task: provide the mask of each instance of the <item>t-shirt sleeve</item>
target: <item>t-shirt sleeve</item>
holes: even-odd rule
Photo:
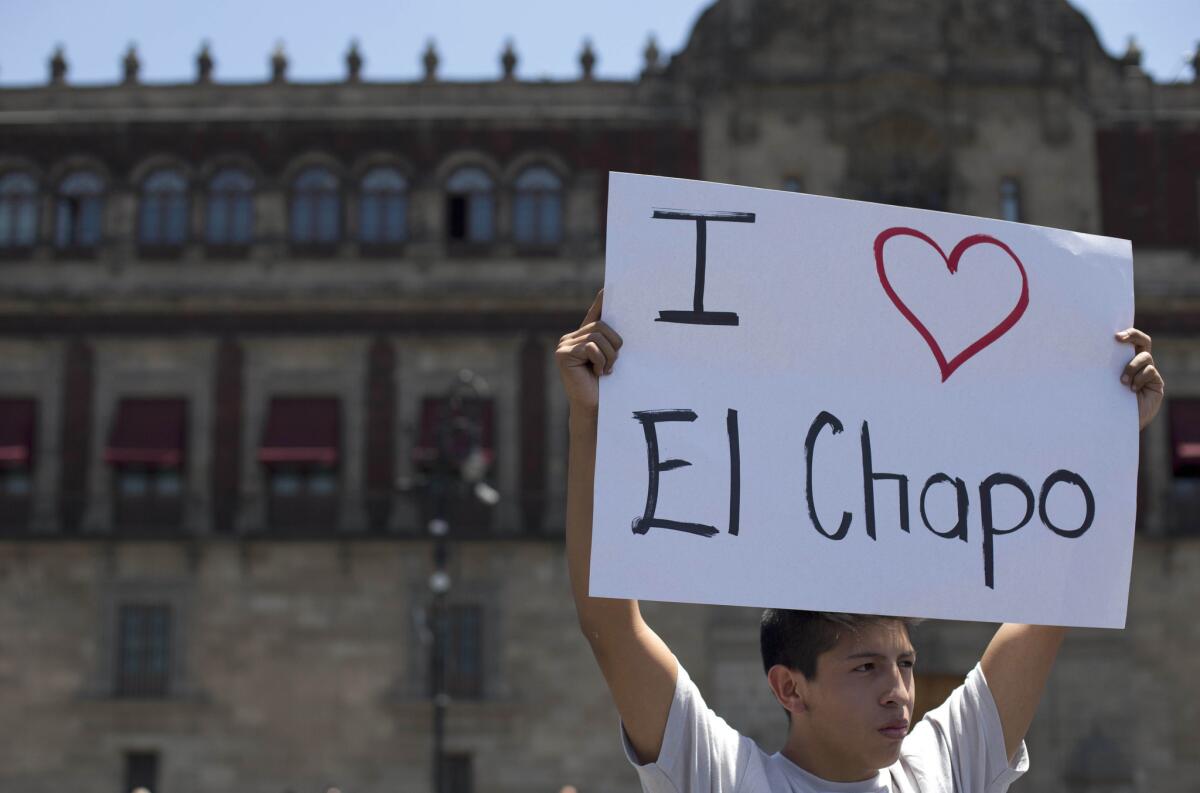
[[[648,793],[734,793],[748,763],[754,742],[739,733],[707,707],[699,691],[681,664],[677,664],[677,679],[663,738],[662,748],[655,763],[640,764],[622,724],[621,739],[626,757],[637,771],[644,791]]]
[[[954,690],[942,705],[932,710],[913,729],[902,750],[903,759],[917,777],[932,783],[930,789],[948,789],[986,793],[1002,793],[1029,768],[1029,760],[1024,740],[1020,745],[1011,764],[1008,760],[999,712],[981,669],[978,663],[959,687]],[[942,777],[935,781],[929,777]]]

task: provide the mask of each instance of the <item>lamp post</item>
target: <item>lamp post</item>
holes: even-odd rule
[[[452,583],[446,569],[448,522],[443,518],[435,517],[430,520],[428,528],[434,539],[434,569],[429,579],[429,585],[432,595],[432,604],[429,614],[432,633],[432,653],[431,662],[433,717],[433,793],[446,793],[444,767],[444,731],[445,713],[449,700],[445,682],[445,599]]]
[[[473,496],[490,505],[498,502],[499,494],[484,481],[489,462],[482,440],[482,428],[478,416],[470,413],[467,400],[487,395],[487,385],[483,378],[468,370],[462,370],[445,395],[443,415],[437,417],[433,455],[427,461],[423,479],[428,515],[427,529],[433,541],[433,570],[428,581],[431,597],[428,626],[432,635],[430,664],[433,712],[433,793],[447,793],[444,756],[445,715],[450,699],[446,684],[446,641],[447,637],[446,600],[452,584],[448,571],[450,517],[450,504],[469,490]]]

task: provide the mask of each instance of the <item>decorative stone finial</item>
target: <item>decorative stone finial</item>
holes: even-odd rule
[[[137,84],[140,70],[140,61],[136,49],[135,43],[131,42],[128,47],[123,59],[123,82],[127,85]]]
[[[502,53],[500,59],[504,80],[510,80],[514,79],[516,66],[518,62],[518,58],[515,52],[512,39],[508,39],[505,44],[505,48]]]
[[[660,70],[660,52],[658,48],[655,36],[652,32],[648,38],[647,43],[643,52],[644,60],[643,76],[650,76],[658,74]]]
[[[350,42],[350,47],[345,57],[347,69],[347,78],[348,82],[355,83],[359,82],[361,77],[361,72],[364,61],[360,52],[358,40],[354,39]]]
[[[582,71],[582,79],[587,80],[593,79],[594,67],[597,59],[590,39],[585,39],[582,49],[579,56],[579,61]]]
[[[282,83],[286,81],[286,73],[288,66],[288,59],[285,52],[283,41],[278,41],[274,49],[270,60],[272,72],[272,82],[278,83]]]
[[[203,84],[211,83],[214,67],[214,60],[211,54],[209,42],[206,40],[202,42],[200,50],[196,57],[197,77],[197,82]]]
[[[58,44],[49,61],[50,83],[53,85],[60,85],[64,84],[68,69],[68,65],[65,57],[63,45]]]
[[[437,71],[440,60],[436,50],[435,44],[433,39],[429,39],[422,57],[425,79],[431,81],[437,79]]]
[[[1139,67],[1142,59],[1142,50],[1138,44],[1135,36],[1131,35],[1128,38],[1127,48],[1120,60],[1121,64],[1126,67]]]

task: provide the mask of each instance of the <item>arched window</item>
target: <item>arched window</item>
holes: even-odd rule
[[[253,192],[254,180],[245,171],[235,168],[227,168],[219,171],[209,180],[206,219],[206,241],[211,245],[237,246],[250,244],[253,240],[254,226]]]
[[[359,232],[361,242],[371,244],[395,244],[405,241],[407,224],[407,183],[404,177],[397,169],[390,167],[377,167],[368,172],[361,182],[361,196],[359,218]]]
[[[99,175],[90,171],[76,171],[69,174],[59,183],[56,200],[55,223],[55,245],[60,248],[88,248],[96,246],[100,240],[104,184]]]
[[[0,248],[15,248],[30,247],[35,243],[37,235],[37,184],[33,177],[26,173],[14,172],[0,176]]]
[[[188,212],[187,180],[179,171],[172,169],[159,169],[149,174],[143,181],[139,213],[139,241],[142,245],[172,247],[181,245],[187,240]]]
[[[310,167],[301,172],[294,180],[290,218],[290,238],[292,242],[303,244],[328,244],[337,242],[340,236],[340,200],[338,179],[331,171],[322,167]]]
[[[495,234],[495,209],[493,181],[485,171],[478,167],[463,167],[454,172],[447,181],[447,227],[449,239],[456,242],[483,243],[492,242]]]
[[[515,183],[516,194],[514,208],[514,238],[517,243],[523,245],[543,246],[554,245],[562,240],[562,181],[552,170],[543,166],[535,166],[526,169],[518,177]]]

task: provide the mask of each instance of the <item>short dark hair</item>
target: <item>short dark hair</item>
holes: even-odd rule
[[[816,676],[818,656],[834,647],[845,632],[856,633],[864,627],[896,622],[904,625],[906,631],[920,621],[911,618],[877,615],[808,611],[785,609],[765,609],[760,622],[760,644],[764,674],[778,663],[799,672],[811,681]]]

